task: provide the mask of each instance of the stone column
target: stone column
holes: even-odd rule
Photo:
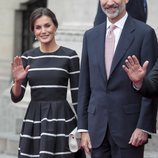
[[[98,0],[73,0],[65,0],[67,1],[59,0],[48,0],[48,8],[50,8],[56,15],[59,23],[59,27],[58,29],[56,38],[59,43],[60,44],[76,50],[79,55],[81,54],[82,42],[82,38],[85,31],[93,26],[93,23],[97,8],[97,4]]]
[[[158,31],[158,23],[157,16],[158,2],[157,0],[147,0],[148,4],[148,18],[147,23],[153,27],[156,31],[157,33]]]

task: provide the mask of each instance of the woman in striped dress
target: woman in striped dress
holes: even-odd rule
[[[68,81],[70,81],[70,86],[72,102],[75,109],[77,105],[78,80],[79,74],[79,60],[78,56],[75,51],[57,44],[54,36],[58,26],[58,23],[55,16],[53,12],[47,8],[38,8],[31,14],[30,21],[30,28],[41,45],[37,48],[35,48],[24,52],[22,56],[17,56],[13,59],[12,66],[12,72],[14,81],[11,90],[11,97],[13,102],[19,102],[23,97],[26,89],[27,83],[30,85],[31,91],[31,99],[24,119],[20,137],[18,157],[23,158],[74,158],[74,154],[70,152],[68,145],[68,136],[71,131],[76,127],[76,119],[66,99],[68,85]]]

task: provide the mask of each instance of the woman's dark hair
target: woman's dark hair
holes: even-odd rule
[[[54,23],[55,27],[58,28],[58,22],[55,15],[51,10],[47,8],[41,8],[43,7],[39,8],[38,8],[33,11],[30,17],[30,29],[33,33],[34,31],[34,24],[36,20],[42,16],[47,16],[51,18],[53,23]]]

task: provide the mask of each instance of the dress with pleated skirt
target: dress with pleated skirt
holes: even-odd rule
[[[24,67],[30,64],[30,67],[26,78],[23,82],[21,86],[22,89],[21,94],[19,97],[14,96],[11,88],[11,97],[13,102],[17,102],[21,101],[24,96],[27,84],[30,86],[31,94],[31,100],[28,106],[23,122],[20,138],[18,153],[18,158],[74,158],[74,154],[70,152],[68,145],[68,138],[69,134],[76,126],[77,122],[74,114],[67,100],[68,83],[70,83],[70,88],[72,103],[72,107],[73,105],[76,110],[77,106],[78,80],[79,74],[79,60],[78,56],[75,51],[61,46],[57,51],[50,53],[42,53],[39,48],[32,49],[23,53],[22,58]]]

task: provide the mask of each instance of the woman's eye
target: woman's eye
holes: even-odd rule
[[[45,27],[48,28],[50,27],[50,24],[46,24]]]
[[[35,29],[37,29],[37,30],[41,28],[40,26],[36,26]]]

